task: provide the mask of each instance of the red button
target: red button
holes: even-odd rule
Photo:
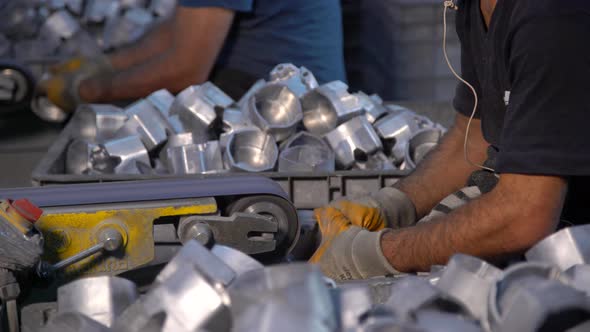
[[[21,216],[32,223],[35,223],[41,216],[43,212],[41,209],[26,199],[19,199],[12,202],[12,206],[17,212]]]

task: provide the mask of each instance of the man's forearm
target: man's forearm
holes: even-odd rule
[[[156,90],[164,88],[174,93],[194,84],[199,84],[206,81],[220,51],[233,21],[234,12],[223,8],[212,7],[204,8],[192,8],[182,7],[177,10],[176,19],[174,23],[174,37],[171,45],[166,51],[151,58],[126,70],[120,71],[110,77],[95,77],[85,81],[80,86],[80,97],[87,102],[109,102],[115,100],[136,99],[144,96]]]
[[[470,174],[477,169],[465,161],[463,152],[464,134],[466,129],[467,119],[461,115],[457,115],[457,119],[454,125],[445,136],[442,141],[427,157],[412,174],[396,183],[394,186],[408,195],[414,204],[416,209],[418,220],[428,214],[435,205],[448,195],[464,187]],[[486,157],[487,142],[483,139],[480,128],[480,122],[476,121],[472,125],[469,148],[470,158],[473,162],[482,163]]]
[[[110,61],[114,69],[119,70],[124,70],[141,63],[155,56],[163,53],[172,46],[173,37],[174,17],[171,17],[154,27],[144,36],[137,42],[108,55]]]
[[[386,233],[381,241],[384,254],[395,269],[404,272],[426,271],[434,264],[445,264],[454,253],[461,253],[491,259],[522,252],[552,232],[556,227],[566,193],[565,180],[558,178],[526,176],[524,180],[514,185],[497,188],[492,191],[445,216],[415,226]]]

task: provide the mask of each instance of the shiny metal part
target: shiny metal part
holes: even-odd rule
[[[266,81],[262,79],[258,79],[250,88],[240,99],[236,104],[236,105],[239,109],[243,109],[247,103],[250,99],[258,90],[267,85]]]
[[[326,134],[334,129],[339,125],[351,119],[356,116],[361,115],[364,111],[363,106],[358,97],[348,93],[348,86],[344,83],[340,81],[335,81],[320,86],[302,97],[301,101],[303,110],[303,123],[305,127],[309,132],[320,136]]]
[[[236,249],[227,246],[216,244],[211,248],[211,252],[220,259],[236,273],[236,278],[247,272],[265,268],[262,264],[253,258]]]
[[[287,148],[281,151],[278,162],[278,172],[335,172],[335,158],[334,154],[330,148],[324,148],[312,145],[301,145]]]
[[[425,129],[415,134],[410,140],[406,147],[405,160],[409,169],[414,169],[425,157],[429,152],[437,146],[443,134],[442,130],[434,129]]]
[[[110,330],[107,327],[92,319],[80,313],[74,312],[67,312],[65,313],[61,313],[52,318],[46,326],[39,330],[42,332],[78,332],[82,331],[87,332],[106,332]]]
[[[233,108],[229,108],[224,110],[222,119],[224,134],[230,134],[241,129],[250,128],[255,127],[251,122],[248,117],[241,109]]]
[[[147,151],[138,136],[129,136],[124,138],[112,139],[98,146],[102,148],[93,152],[93,169],[100,172],[122,174],[140,174],[138,163],[149,167],[150,161]]]
[[[250,120],[264,132],[273,136],[277,142],[282,141],[295,132],[299,123],[303,117],[301,105],[297,96],[286,86],[278,84],[269,84],[258,90],[250,99],[247,104],[247,113]]]
[[[41,38],[51,45],[56,49],[62,42],[62,41],[73,37],[81,28],[76,19],[65,10],[60,10],[50,15],[41,28],[40,33]]]
[[[72,37],[65,40],[60,46],[57,50],[58,55],[67,55],[74,54],[80,56],[89,57],[93,57],[102,52],[101,48],[96,39],[91,36],[86,30],[80,29]]]
[[[216,173],[224,170],[224,166],[220,147],[218,141],[210,141],[206,143],[186,145],[168,148],[166,152],[167,155],[166,160],[167,166],[170,172],[174,174],[201,174]]]
[[[185,242],[182,248],[158,275],[155,281],[156,286],[165,283],[187,267],[199,273],[212,285],[218,285],[226,287],[230,285],[236,278],[236,273],[219,258],[205,247],[194,240],[190,240]]]
[[[167,18],[173,15],[174,12],[176,7],[176,0],[151,0],[149,8],[154,14],[160,18]]]
[[[116,0],[88,0],[86,6],[84,14],[84,20],[90,23],[100,23],[111,17],[115,16],[118,12],[120,8],[120,1]]]
[[[180,332],[203,331],[229,331],[232,325],[232,318],[229,310],[230,300],[223,287],[235,277],[234,272],[204,247],[193,240],[184,245],[180,251],[158,276],[151,290],[143,297],[128,308],[117,320],[112,331],[140,332],[145,331]]]
[[[358,92],[354,94],[359,100],[362,106],[365,111],[365,115],[368,121],[372,124],[383,117],[387,115],[389,111],[383,104],[383,100],[379,96],[375,94],[370,96],[362,92]]]
[[[38,116],[42,119],[49,122],[59,123],[63,122],[68,118],[68,114],[60,108],[49,101],[48,97],[42,96],[35,96],[31,102],[31,110]]]
[[[442,312],[437,310],[428,309],[426,310],[421,310],[415,313],[415,322],[417,328],[427,332],[484,332],[478,325],[476,321],[467,318],[459,314],[446,312]]]
[[[155,91],[145,98],[165,117],[168,118],[170,115],[170,109],[175,97],[169,91],[165,89]]]
[[[575,288],[585,293],[590,296],[590,265],[576,265],[569,268],[565,273],[570,279],[570,285]]]
[[[60,314],[68,312],[73,312],[82,314],[108,327],[112,326],[116,318],[130,305],[138,299],[139,295],[135,284],[129,280],[117,277],[107,276],[94,277],[79,279],[62,286],[58,290],[58,309]]]
[[[189,132],[184,133],[180,133],[169,136],[166,143],[162,149],[159,155],[161,161],[166,165],[168,162],[168,151],[173,148],[190,145],[194,144],[193,134]]]
[[[395,313],[397,317],[403,321],[411,321],[414,314],[423,309],[431,308],[443,311],[466,314],[468,311],[461,303],[450,297],[437,288],[433,286],[426,280],[421,278],[408,276],[400,279],[398,282],[393,284],[391,291],[391,297],[384,305]]]
[[[397,169],[395,165],[393,160],[387,157],[382,151],[379,151],[374,154],[369,156],[368,155],[366,160],[356,160],[354,167],[355,169],[366,170],[379,170],[384,171]]]
[[[308,92],[318,87],[319,85],[313,74],[305,67],[298,68],[291,63],[277,65],[270,73],[270,83],[278,83],[287,86],[299,99]]]
[[[356,331],[359,327],[365,315],[372,309],[373,305],[370,292],[370,288],[368,287],[357,285],[340,287],[337,292],[340,312],[340,324],[341,330],[345,332],[350,331]]]
[[[275,140],[272,136],[268,135],[257,129],[246,129],[235,132],[229,137],[225,154],[225,161],[228,168],[238,171],[257,172],[268,171],[273,169],[278,159],[278,148]]]
[[[325,138],[335,153],[337,163],[344,169],[350,168],[354,164],[356,160],[367,160],[368,156],[382,149],[382,143],[372,126],[364,116],[360,116],[352,119],[346,122],[327,134]]]
[[[132,7],[124,12],[124,14],[120,16],[116,15],[112,16],[108,19],[104,28],[104,46],[107,48],[118,48],[122,46],[127,45],[137,40],[142,36],[143,36],[154,20],[151,12],[143,8],[137,7]]]
[[[540,262],[554,265],[558,267],[562,270],[566,270],[573,266],[581,264],[586,264],[590,263],[590,225],[570,227],[561,230],[556,233],[551,235],[538,243],[527,251],[525,255],[528,261]]]
[[[191,86],[179,93],[176,97],[171,107],[170,112],[170,116],[178,115],[184,127],[192,132],[196,143],[203,143],[209,140],[210,136],[209,131],[217,118],[217,108],[226,108],[233,104],[233,100],[217,87],[209,82],[207,82],[199,86]]]
[[[65,163],[66,173],[71,174],[86,174],[91,171],[92,167],[92,159],[93,151],[98,148],[97,144],[88,140],[84,139],[75,138],[68,146],[66,153],[66,159]]]
[[[392,156],[397,163],[401,163],[405,159],[405,154],[409,141],[420,129],[419,123],[416,120],[416,116],[408,111],[409,112],[391,113],[374,123],[374,127],[379,136],[383,140],[386,147],[386,152]]]
[[[128,119],[122,128],[117,133],[116,137],[124,137],[132,135],[138,135],[145,146],[150,151],[158,147],[166,141],[168,135],[174,132],[165,117],[148,101],[143,99],[134,103],[126,108],[125,112],[128,117]]]
[[[542,331],[547,330],[564,331],[590,319],[590,305],[585,293],[572,288],[558,280],[544,276],[514,276],[514,271],[511,267],[499,285],[499,292],[490,294],[496,296],[496,302],[492,303],[498,314],[492,322],[492,331]]]
[[[519,320],[525,321],[531,319],[536,320],[538,316],[529,313],[530,310],[542,312],[544,307],[552,304],[548,302],[561,302],[555,300],[562,297],[553,295],[553,298],[549,298],[546,303],[542,305],[530,303],[531,307],[525,308],[512,307],[512,303],[516,303],[514,300],[518,298],[520,293],[519,289],[523,289],[526,293],[530,289],[537,287],[542,287],[549,286],[548,291],[555,286],[546,283],[546,281],[556,281],[557,283],[565,284],[569,283],[568,278],[557,268],[546,264],[529,262],[516,264],[505,270],[502,278],[493,285],[490,291],[488,299],[488,321],[492,330],[499,330],[504,323],[506,313],[512,315],[509,311],[517,311],[520,315]],[[529,299],[536,301],[533,296]],[[568,290],[565,294],[572,293]],[[526,329],[532,331],[536,329]],[[518,311],[521,309],[525,311]]]
[[[128,116],[123,110],[113,105],[105,104],[82,104],[76,111],[76,118],[80,127],[80,135],[85,138],[103,140],[113,138],[119,129],[124,125],[127,120]]]
[[[280,148],[283,149],[287,149],[292,147],[301,146],[312,146],[320,148],[329,149],[330,148],[326,141],[321,138],[317,136],[304,131],[302,131],[290,137],[285,141],[281,143]]]
[[[214,240],[214,236],[210,226],[206,223],[202,222],[196,222],[188,223],[180,223],[178,231],[178,237],[182,243],[192,240],[194,240],[204,246],[209,247],[213,244]]]
[[[463,304],[469,311],[471,315],[480,321],[482,325],[487,326],[487,314],[488,296],[491,288],[502,276],[502,271],[484,261],[474,257],[460,254],[456,254],[451,258],[436,285],[436,287]]]
[[[243,274],[232,284],[229,290],[232,301],[232,312],[237,319],[236,324],[236,330],[246,329],[252,331],[269,331],[264,325],[279,327],[281,315],[277,315],[273,308],[287,308],[287,310],[278,310],[283,313],[288,312],[298,318],[302,328],[314,327],[313,331],[334,331],[338,323],[334,314],[334,306],[331,300],[330,293],[318,268],[307,264],[295,263],[293,264],[272,266],[264,269],[254,270]],[[259,318],[252,310],[260,308]],[[297,320],[285,316],[285,320],[297,322]]]

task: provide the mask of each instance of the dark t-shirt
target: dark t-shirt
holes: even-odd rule
[[[483,20],[478,0],[464,0],[458,2],[457,29],[462,45],[462,76],[474,85],[480,98],[480,105],[476,116],[482,119],[482,127],[485,139],[499,150],[495,166],[497,173],[539,174],[562,176],[569,179],[569,191],[563,218],[577,223],[590,221],[590,84],[590,45],[586,42],[590,33],[590,0],[499,0],[488,31]],[[473,108],[473,97],[469,89],[459,83],[453,104],[459,113],[470,116]]]
[[[273,67],[280,63],[292,63],[298,66],[304,66],[312,71],[321,84],[334,80],[345,80],[341,10],[339,0],[179,0],[180,5],[190,7],[221,7],[236,11],[236,17],[229,35],[218,59],[216,69],[220,70],[228,68],[246,73],[259,78],[266,77]]]

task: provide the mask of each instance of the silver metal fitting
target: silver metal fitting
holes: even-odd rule
[[[270,84],[263,87],[254,94],[247,103],[247,113],[250,120],[264,132],[273,136],[277,142],[282,141],[295,132],[299,123],[303,117],[300,101],[297,97],[287,86],[278,84]]]
[[[336,161],[342,168],[347,169],[354,165],[356,160],[367,160],[370,155],[382,149],[382,145],[381,141],[371,125],[364,116],[360,116],[346,122],[327,134],[325,138],[334,152],[336,157]]]
[[[382,139],[386,148],[386,152],[391,155],[398,164],[404,160],[408,142],[420,129],[420,127],[415,115],[408,111],[404,111],[400,112],[392,112],[374,123],[374,127],[376,131]]]
[[[370,96],[362,92],[358,92],[354,94],[359,100],[362,106],[365,111],[365,115],[368,121],[372,124],[384,116],[388,114],[389,110],[383,105],[383,101],[378,95],[374,94]]]
[[[126,308],[137,300],[139,296],[136,286],[133,282],[123,278],[108,276],[95,277],[85,278],[73,281],[63,286],[58,289],[58,306],[60,314],[69,312],[80,313],[108,327],[112,326],[115,320]]]
[[[583,225],[581,226],[569,227],[561,230],[555,233],[541,241],[534,246],[525,253],[526,259],[529,261],[539,262],[553,265],[558,267],[564,271],[576,265],[585,264],[590,263],[590,251],[586,248],[590,242],[590,225]]]
[[[92,142],[85,139],[80,139],[76,138],[69,144],[66,153],[66,158],[65,165],[66,173],[71,174],[85,174],[89,173],[92,169],[92,157],[94,152],[98,148],[97,144]]]
[[[165,164],[167,164],[168,156],[168,151],[173,148],[195,144],[192,132],[186,132],[172,135],[168,137],[168,139],[166,143],[160,152],[159,157],[161,161]]]
[[[304,171],[333,172],[335,169],[335,157],[333,152],[327,143],[321,138],[306,132],[298,132],[280,145],[282,150],[279,156],[279,171]]]
[[[270,73],[270,83],[278,83],[286,86],[299,98],[308,92],[318,87],[319,85],[313,74],[306,67],[297,68],[295,65],[288,63],[276,65]]]
[[[437,146],[443,134],[441,130],[435,129],[427,129],[418,132],[411,138],[406,147],[405,159],[406,165],[409,169],[414,169],[425,157],[429,152]]]
[[[209,131],[217,118],[218,108],[225,109],[235,102],[216,86],[209,82],[207,82],[199,86],[192,86],[184,90],[178,94],[171,107],[170,116],[178,115],[181,122],[185,129],[192,132],[196,143],[201,143],[207,142],[210,138]]]
[[[142,99],[129,106],[125,111],[128,117],[128,119],[122,128],[117,132],[116,137],[124,137],[132,135],[138,135],[145,146],[150,151],[158,147],[166,141],[168,135],[174,132],[167,120],[149,101]]]
[[[113,138],[121,127],[122,128],[127,120],[128,116],[123,110],[113,105],[105,104],[82,104],[76,111],[76,116],[80,129],[80,134],[82,137],[101,140]]]
[[[99,149],[93,151],[92,157],[93,169],[97,171],[105,173],[128,174],[141,174],[140,168],[140,164],[147,168],[151,168],[148,153],[138,136],[127,136],[129,137],[115,139],[108,141],[103,144],[99,144]]]
[[[344,83],[340,81],[335,81],[322,85],[303,96],[301,100],[303,111],[303,123],[305,127],[310,133],[318,135],[323,135],[336,128],[340,124],[360,115],[364,112],[362,104],[357,97],[348,93],[348,86]]]
[[[222,172],[224,168],[221,150],[218,141],[210,141],[206,143],[186,145],[172,147],[167,149],[167,158],[166,160],[169,171],[174,174],[204,174]]]
[[[257,129],[246,129],[235,132],[230,136],[225,153],[225,161],[228,168],[236,171],[257,172],[269,171],[273,169],[278,159],[278,148],[275,139],[271,136]]]

